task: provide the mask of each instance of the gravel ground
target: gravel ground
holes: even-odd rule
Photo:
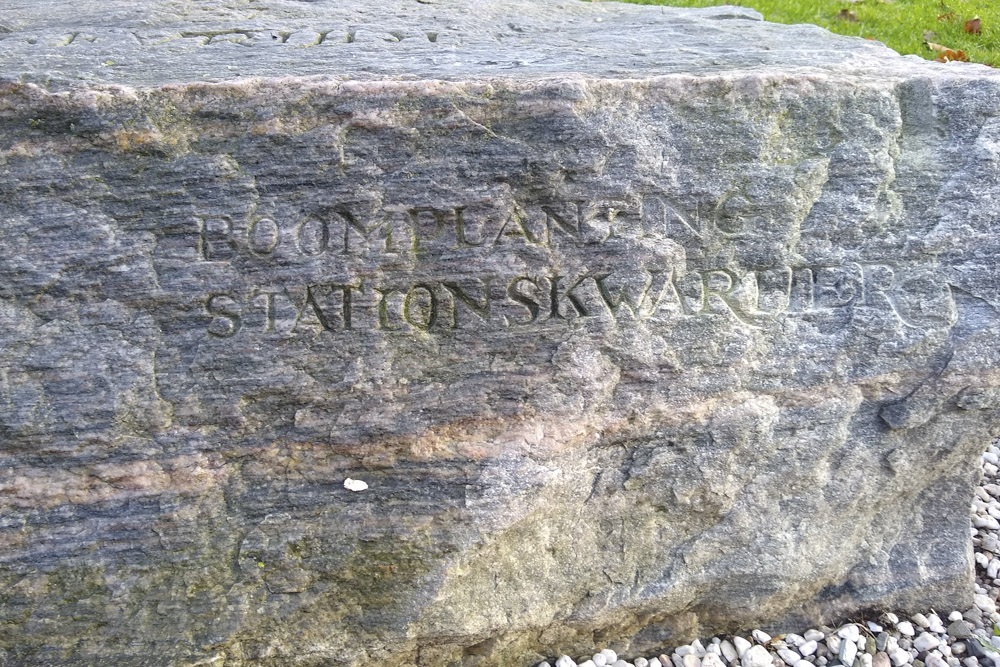
[[[976,563],[976,588],[973,608],[937,613],[930,611],[909,617],[888,613],[878,619],[849,623],[838,628],[821,626],[799,635],[790,633],[771,636],[760,630],[754,630],[745,636],[714,637],[704,642],[698,640],[659,655],[624,660],[608,649],[575,660],[568,656],[537,664],[537,667],[906,667],[1000,667],[1000,617],[996,605],[1000,587],[1000,451],[995,442],[982,457],[983,474],[972,501],[972,534]]]

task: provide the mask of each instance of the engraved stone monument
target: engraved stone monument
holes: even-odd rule
[[[810,26],[777,26],[733,6],[699,10],[548,0],[91,1],[9,0],[0,11],[0,658],[12,664],[388,665],[516,665],[602,643],[625,654],[754,624],[831,621],[869,607],[960,609],[972,596],[968,506],[977,459],[997,430],[1000,395],[1000,78],[985,66],[933,64]]]

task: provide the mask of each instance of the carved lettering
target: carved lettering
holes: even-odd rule
[[[714,269],[701,272],[702,282],[702,307],[699,313],[711,312],[710,297],[714,296],[726,306],[733,315],[749,326],[759,327],[760,323],[747,313],[733,294],[740,281],[730,269]]]
[[[465,220],[465,207],[456,207],[454,216],[455,222],[456,244],[453,249],[469,248],[474,247],[484,246],[485,240],[481,240],[477,243],[469,240]]]
[[[483,299],[481,303],[475,300],[469,295],[455,282],[444,282],[443,285],[453,296],[452,319],[452,328],[458,328],[458,310],[457,306],[460,302],[484,322],[489,322],[490,318],[490,287],[491,279],[487,278],[483,289]]]
[[[297,246],[301,254],[310,257],[314,257],[324,254],[329,250],[330,230],[328,221],[309,216],[297,226],[296,236]]]
[[[398,251],[392,250],[393,236],[393,231],[388,213],[381,219],[367,226],[360,222],[347,205],[338,205],[333,210],[345,221],[342,254],[348,254],[350,246],[350,233],[352,229],[367,243],[370,239],[373,233],[381,229],[385,229],[385,235],[383,251],[387,254],[394,254]]]
[[[389,308],[389,301],[393,294],[402,294],[399,290],[391,288],[384,288],[376,287],[375,291],[379,294],[379,298],[377,307],[378,315],[378,329],[385,331],[395,331],[401,328],[398,326],[393,326],[389,320],[390,313]]]
[[[210,294],[207,299],[205,306],[206,312],[214,317],[207,328],[210,336],[221,338],[228,338],[237,334],[240,330],[242,325],[241,314],[242,310],[237,300],[229,294]]]
[[[579,240],[584,217],[584,201],[576,201],[575,206],[576,212],[575,221],[572,221],[562,214],[558,213],[552,205],[546,205],[540,206],[546,216],[546,242],[551,244],[552,232],[553,229],[557,229],[563,234],[573,239]]]
[[[330,286],[332,289],[341,291],[342,297],[342,314],[343,328],[346,330],[352,329],[352,307],[353,301],[352,296],[352,292],[357,291],[363,291],[361,285],[343,284],[334,284]]]
[[[550,312],[549,319],[566,319],[562,313],[560,307],[560,303],[563,298],[567,299],[573,307],[578,317],[587,317],[589,313],[578,295],[573,293],[589,275],[585,274],[576,279],[566,290],[560,290],[559,284],[563,277],[558,275],[548,276],[548,280],[550,284]]]
[[[413,240],[412,249],[415,254],[422,251],[421,241],[430,241],[441,236],[448,223],[447,219],[449,214],[458,216],[454,211],[449,212],[432,207],[421,206],[408,209],[413,231]],[[431,232],[427,234],[421,233],[426,225],[421,221],[426,219],[426,214],[430,214],[433,223]]]
[[[567,325],[578,318],[591,318],[595,327],[641,323],[646,327],[666,327],[679,318],[729,316],[728,326],[769,327],[800,316],[823,331],[848,326],[900,326],[920,330],[947,328],[958,318],[951,287],[931,268],[883,261],[773,266],[769,255],[757,256],[736,242],[719,251],[718,210],[695,201],[679,205],[659,196],[638,196],[628,193],[591,201],[577,198],[511,201],[507,195],[480,197],[467,204],[437,201],[384,204],[376,194],[370,201],[337,202],[290,218],[254,209],[242,219],[216,214],[170,221],[158,231],[154,262],[170,262],[171,272],[178,261],[233,262],[225,271],[252,271],[236,281],[228,273],[225,284],[238,284],[253,275],[271,275],[280,284],[249,287],[238,293],[225,286],[199,302],[209,317],[207,335],[222,339],[253,332],[274,336],[364,335],[368,332],[436,333],[465,327],[500,328]],[[305,259],[309,273],[294,286],[280,283],[299,274]],[[649,266],[637,264],[635,255],[642,247],[649,251]],[[746,216],[743,205],[733,196],[734,217]],[[736,268],[752,261],[765,265],[749,269]],[[276,270],[259,271],[265,262]]]
[[[503,239],[512,239],[521,238],[527,243],[533,245],[541,245],[545,242],[543,238],[532,233],[526,223],[526,218],[523,212],[516,206],[505,218],[493,241],[492,246],[497,246],[501,245]]]
[[[516,278],[509,283],[506,291],[508,298],[526,308],[529,314],[529,319],[519,324],[530,324],[535,322],[539,315],[541,307],[539,301],[532,297],[532,295],[526,294],[519,289],[520,283],[527,283],[531,285],[537,294],[539,287],[537,281],[532,278],[525,276],[521,276]]]
[[[860,266],[856,265],[812,267],[813,285],[813,307],[819,309],[830,309],[839,308],[851,305],[862,295],[863,278]]]
[[[647,301],[651,289],[654,283],[658,281],[663,274],[662,270],[647,271],[648,277],[637,298],[630,295],[627,285],[620,288],[617,295],[612,294],[611,289],[607,283],[611,273],[595,274],[594,279],[601,297],[613,317],[617,319],[623,306],[629,311],[635,320],[645,320],[654,312],[662,299],[666,286],[665,281],[656,300],[649,306],[646,313],[642,313],[643,303]]]
[[[368,279],[311,284],[298,288],[249,288],[244,299],[232,293],[212,293],[206,299],[204,309],[211,317],[207,331],[214,338],[229,338],[249,328],[265,334],[293,335],[358,331],[431,331],[441,318],[442,294],[451,298],[447,329],[457,329],[476,323],[497,327],[528,326],[539,322],[543,311],[542,291],[548,295],[546,322],[595,317],[605,311],[610,321],[652,322],[652,326],[669,326],[670,319],[729,314],[744,325],[756,328],[777,324],[783,318],[813,313],[839,317],[864,308],[866,322],[879,312],[909,328],[930,329],[952,326],[958,314],[950,287],[927,271],[901,283],[895,268],[883,263],[845,266],[781,267],[739,274],[728,268],[707,269],[681,274],[676,267],[587,272],[575,276],[550,273],[544,288],[541,279],[521,274],[511,279],[495,276],[420,281],[403,287],[382,286]],[[507,300],[499,306],[504,317],[494,320],[495,299]],[[377,296],[373,303],[355,298],[370,290]],[[679,305],[660,309],[669,294]],[[492,288],[499,279],[506,285],[498,295]],[[813,292],[820,292],[822,297],[812,300]],[[293,314],[279,320],[281,312]]]
[[[312,311],[312,314],[323,330],[332,332],[334,328],[327,314],[317,301],[317,291],[322,286],[314,285],[308,285],[305,290],[305,297],[302,305],[298,310],[298,314],[291,330],[295,331],[306,315],[308,311]]]
[[[407,323],[420,330],[428,330],[436,323],[438,306],[437,297],[431,285],[421,284],[412,285],[407,292],[403,303],[402,314]],[[419,292],[423,292],[427,297],[421,298]]]
[[[269,218],[260,218],[252,222],[247,229],[247,246],[251,253],[259,257],[265,257],[271,255],[277,247],[280,240],[280,231],[276,222]]]
[[[279,293],[275,291],[262,290],[255,288],[250,295],[251,300],[262,296],[265,300],[265,320],[264,333],[270,333],[276,331],[276,311],[275,298]]]
[[[199,220],[199,226],[198,233],[200,254],[205,261],[227,261],[235,255],[236,245],[233,233],[233,222],[227,218],[208,218]]]

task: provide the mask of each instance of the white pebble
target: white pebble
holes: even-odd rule
[[[995,557],[991,559],[987,567],[987,576],[991,579],[996,579],[1000,574],[1000,559]]]
[[[806,641],[805,638],[800,635],[792,633],[789,633],[784,636],[784,641],[790,645],[798,647]]]
[[[931,653],[927,657],[924,664],[928,667],[949,667],[948,663],[941,657]]]
[[[818,645],[815,640],[810,640],[805,642],[798,647],[799,652],[804,656],[808,656],[813,654],[816,652]]]
[[[860,661],[861,667],[873,667],[873,659],[871,655],[865,652],[859,654],[858,658]]]
[[[594,655],[593,655],[591,659],[595,666],[596,667],[605,667],[607,664],[607,659],[603,654],[599,653]]]
[[[739,655],[733,643],[728,640],[723,640],[721,644],[721,651],[726,660],[731,663],[739,657]]]
[[[838,656],[842,664],[848,667],[852,666],[857,655],[858,649],[856,642],[844,640],[841,644],[840,650]]]
[[[650,659],[648,663],[648,667],[664,667],[658,658],[655,657]]]
[[[894,625],[899,622],[898,616],[896,614],[889,612],[884,614],[885,620],[890,623]]]
[[[995,604],[990,598],[982,594],[976,594],[974,597],[975,606],[982,610],[984,613],[991,614],[997,611]]]
[[[571,658],[569,656],[563,655],[556,662],[555,667],[577,667],[577,663]]]
[[[890,658],[895,667],[901,667],[911,661],[911,656],[909,652],[900,648],[898,648],[890,654]]]
[[[733,641],[739,657],[741,661],[752,646],[750,642],[741,636],[734,636]]]
[[[777,652],[780,658],[788,665],[794,665],[803,658],[795,651],[789,648],[780,648]]]
[[[707,652],[701,660],[701,667],[725,667],[725,664],[719,656],[719,655],[713,652]]]
[[[952,622],[962,620],[962,613],[956,610],[951,612],[948,617],[949,621]]]
[[[866,624],[871,632],[875,633],[879,633],[883,631],[883,626],[879,624],[872,621],[867,621]]]
[[[897,629],[901,634],[905,636],[910,637],[914,636],[915,632],[913,626],[910,622],[906,621],[902,621],[897,624]]]
[[[634,667],[648,667],[649,661],[642,657],[638,657],[633,661]]]
[[[761,644],[766,644],[772,640],[770,635],[758,629],[752,630],[752,635],[757,642]]]
[[[744,667],[771,667],[773,664],[773,659],[767,650],[762,646],[757,645],[750,648],[742,660]]]
[[[618,657],[615,651],[608,649],[604,649],[600,651],[600,654],[604,656],[608,665],[612,664],[618,660]]]
[[[849,624],[842,627],[837,631],[837,635],[843,639],[853,642],[856,642],[860,636],[860,630],[856,624]]]
[[[937,648],[940,643],[939,639],[930,633],[924,632],[913,641],[913,646],[918,652],[927,651]]]
[[[624,660],[620,659],[613,663],[611,667],[632,667],[629,663]]]
[[[842,641],[840,637],[836,635],[831,635],[826,638],[825,642],[830,651],[834,654],[838,654],[840,650]]]
[[[691,644],[694,654],[699,657],[703,657],[706,652],[705,647],[699,639],[695,639]]]
[[[718,643],[712,642],[706,649],[706,654],[710,653],[720,657],[721,654],[721,648]]]
[[[597,667],[593,660],[588,659],[582,663],[579,663],[578,667]]]
[[[918,613],[911,616],[911,619],[914,623],[923,628],[928,628],[930,625],[930,623],[926,616],[921,613]]]
[[[367,483],[361,480],[355,480],[351,478],[346,478],[343,484],[344,488],[354,492],[366,491],[369,487]]]
[[[824,633],[814,629],[808,629],[804,634],[804,638],[808,641],[813,641],[817,642],[822,641],[825,637]]]
[[[679,647],[675,651],[675,653],[682,658],[688,655],[693,653],[694,651],[693,647],[689,645],[684,645]]]
[[[698,656],[693,653],[689,653],[682,658],[683,667],[702,667],[702,661]]]

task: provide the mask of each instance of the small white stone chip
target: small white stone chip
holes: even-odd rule
[[[772,667],[773,663],[773,658],[763,646],[757,645],[750,648],[742,660],[744,667]]]
[[[349,490],[355,492],[365,491],[369,488],[367,483],[361,480],[356,480],[351,478],[347,478],[344,482],[344,487]]]

